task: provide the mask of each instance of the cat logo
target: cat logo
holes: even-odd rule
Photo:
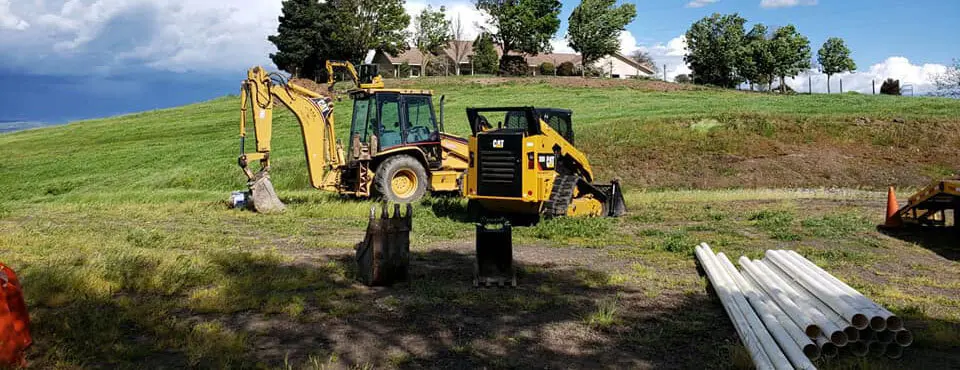
[[[504,146],[504,140],[502,139],[494,139],[492,142],[493,149],[494,148],[503,148]]]

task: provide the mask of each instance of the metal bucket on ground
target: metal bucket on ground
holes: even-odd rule
[[[406,207],[406,215],[400,215],[400,204],[394,204],[394,215],[390,217],[385,201],[382,205],[381,217],[376,218],[376,206],[371,206],[369,222],[363,241],[356,245],[356,260],[358,268],[358,280],[369,286],[384,286],[408,280],[409,252],[409,235],[412,228],[412,206],[408,203]]]
[[[482,285],[489,286],[493,285],[500,286],[508,285],[516,286],[517,282],[512,253],[512,229],[508,220],[504,219],[491,220],[483,219],[476,225],[476,256],[474,286]]]

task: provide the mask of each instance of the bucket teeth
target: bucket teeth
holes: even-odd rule
[[[381,208],[381,217],[376,217],[376,206],[371,206],[369,223],[363,240],[356,245],[356,260],[358,268],[358,280],[367,285],[372,286],[390,285],[408,280],[409,252],[409,234],[412,227],[412,208],[408,207],[408,212],[406,216],[400,215],[399,205],[394,204],[394,216],[390,217],[387,203],[382,203]]]

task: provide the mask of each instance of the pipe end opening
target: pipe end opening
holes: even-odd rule
[[[870,319],[870,328],[876,331],[881,331],[888,328],[887,321],[883,317],[877,316],[875,316]]]
[[[832,358],[837,356],[838,354],[838,347],[836,346],[831,343],[825,343],[821,348],[821,355],[822,355],[827,358]]]
[[[846,335],[848,339],[848,341],[855,342],[860,340],[860,331],[854,327],[850,326],[843,330]]]
[[[855,314],[851,320],[851,324],[858,329],[863,329],[869,326],[870,322],[869,318],[865,315],[861,314]]]
[[[896,331],[895,342],[901,346],[908,346],[912,344],[913,340],[912,333],[908,330]]]
[[[835,344],[836,346],[841,347],[845,346],[849,341],[847,335],[842,331],[838,331],[831,333],[830,338],[831,343]]]
[[[805,334],[810,338],[815,338],[821,335],[822,331],[821,330],[818,326],[814,325],[808,325],[805,330]]]
[[[891,314],[886,320],[886,327],[891,330],[898,331],[904,329],[903,320],[896,316]]]
[[[903,353],[903,347],[896,345],[890,345],[886,347],[885,355],[889,358],[894,359],[898,359],[902,357]]]
[[[820,348],[818,348],[814,343],[809,343],[802,348],[803,353],[807,358],[811,360],[815,360],[819,358],[821,354]]]

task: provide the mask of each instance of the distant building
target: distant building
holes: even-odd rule
[[[371,62],[379,65],[380,73],[385,76],[399,77],[418,77],[423,75],[424,56],[418,49],[411,49],[394,56],[378,51],[373,55]],[[456,75],[455,63],[460,65],[460,75],[472,75],[474,69],[472,64],[473,50],[473,41],[451,41],[445,49],[438,55],[431,55],[431,60],[429,64],[444,70],[443,75]],[[636,62],[620,53],[616,53],[601,59],[591,66],[599,71],[603,76],[615,78],[628,78],[632,76],[651,76],[655,73],[650,67]],[[575,53],[541,53],[543,54],[525,56],[530,70],[530,74],[535,76],[540,74],[540,65],[545,62],[550,62],[556,67],[565,62],[572,62],[578,72],[582,69],[581,56]],[[406,62],[410,67],[409,75],[400,76],[400,66]],[[498,57],[502,57],[502,48],[498,45],[495,47]]]

